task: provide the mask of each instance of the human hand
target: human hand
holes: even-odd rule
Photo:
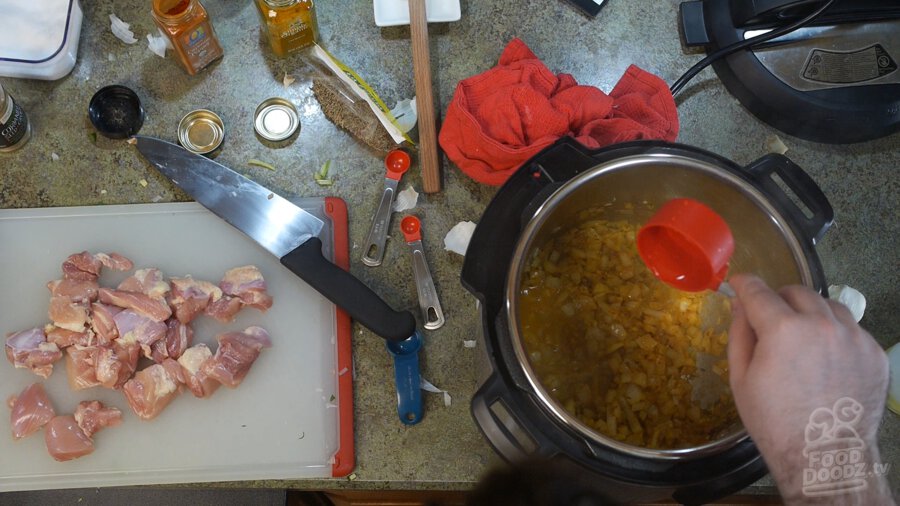
[[[792,285],[773,292],[759,277],[735,274],[729,281],[735,291],[728,349],[731,388],[741,419],[763,456],[787,504],[828,503],[828,499],[840,500],[840,504],[892,504],[884,479],[873,473],[865,482],[857,481],[855,492],[816,495],[815,478],[803,474],[818,471],[823,464],[808,450],[817,448],[816,444],[833,438],[824,436],[838,417],[827,418],[837,401],[844,398],[852,399],[854,421],[849,424],[856,432],[862,445],[858,452],[870,472],[878,461],[876,434],[883,412],[888,381],[888,364],[886,354],[868,333],[856,324],[849,311],[837,302],[828,300],[806,287]],[[850,441],[845,430],[838,435],[837,443]],[[826,477],[824,485],[843,485]]]

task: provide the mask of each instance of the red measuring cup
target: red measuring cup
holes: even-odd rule
[[[717,290],[724,281],[734,249],[734,240],[730,229],[725,221],[714,211],[700,202],[690,199],[680,198],[668,201],[657,212],[637,233],[637,246],[640,257],[657,278],[670,285],[681,290],[695,292],[706,290]]]

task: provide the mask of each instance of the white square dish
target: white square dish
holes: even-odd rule
[[[374,0],[374,15],[376,25],[381,27],[404,25],[409,25],[409,5],[408,0]],[[461,9],[459,0],[426,0],[427,22],[449,22],[458,21],[461,17]]]

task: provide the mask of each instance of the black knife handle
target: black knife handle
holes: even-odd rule
[[[416,324],[414,316],[408,311],[396,312],[367,286],[349,272],[342,269],[325,258],[322,254],[322,244],[320,239],[313,237],[280,259],[281,263],[329,300],[346,311],[353,319],[388,341],[402,341],[408,338],[415,332]]]

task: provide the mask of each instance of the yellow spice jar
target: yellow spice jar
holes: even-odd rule
[[[318,31],[313,0],[254,0],[260,15],[263,30],[275,55],[282,57],[311,45],[318,40]]]

